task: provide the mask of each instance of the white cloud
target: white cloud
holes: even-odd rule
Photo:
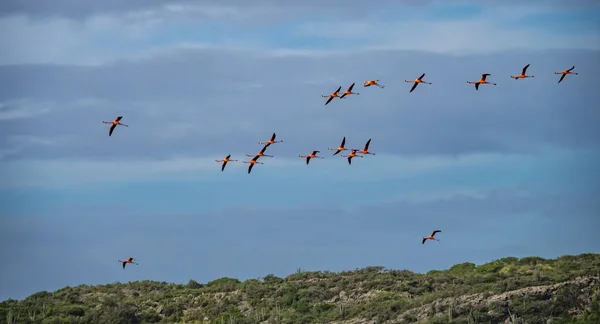
[[[1,161],[9,157],[10,157],[14,156],[20,152],[20,147],[12,147],[10,148],[0,148],[0,161]],[[2,171],[0,171],[0,175],[2,175]]]
[[[471,186],[457,185],[454,186],[450,185],[444,188],[435,188],[408,190],[394,197],[379,202],[381,203],[403,203],[407,202],[418,203],[423,203],[460,198],[464,199],[466,198],[476,200],[486,199],[498,192],[497,183],[490,183],[486,186],[479,186],[475,187]],[[529,188],[521,183],[513,187],[502,189],[505,191],[510,191],[511,197],[525,198],[532,197],[533,191]]]
[[[372,137],[375,152],[412,156],[426,154],[446,155],[481,152],[534,152],[545,146],[580,148],[596,145],[598,129],[592,125],[599,112],[588,104],[596,99],[593,76],[598,69],[593,53],[580,51],[506,54],[491,56],[456,57],[418,52],[372,52],[369,57],[358,54],[340,56],[335,59],[296,57],[276,58],[243,54],[238,52],[205,50],[184,52],[174,56],[139,62],[123,62],[95,68],[63,67],[3,67],[6,73],[2,82],[10,86],[3,94],[10,98],[13,92],[36,100],[22,103],[21,107],[34,110],[52,106],[51,114],[7,122],[0,135],[3,140],[11,135],[29,135],[45,138],[69,135],[82,141],[61,147],[30,146],[18,157],[33,159],[56,158],[166,158],[182,153],[200,156],[225,151],[253,153],[256,141],[266,139],[274,131],[287,142],[275,151],[294,158],[305,151],[337,145],[343,136],[348,136],[348,145],[361,146]],[[543,71],[552,71],[566,60],[591,72],[576,76],[556,89],[556,77]],[[494,79],[501,85],[478,92],[465,85],[464,80],[477,76],[481,67],[489,66]],[[522,66],[524,57],[533,63],[532,73],[545,73],[543,77],[527,81],[526,91],[516,82],[502,82]],[[361,95],[335,101],[325,107],[320,95],[357,81]],[[130,128],[117,130],[116,137],[108,137],[108,126],[99,122],[122,114]],[[403,82],[403,78],[416,78],[422,70],[428,73],[427,80],[435,83],[408,94],[409,85]],[[374,75],[388,87],[384,90],[375,88],[365,89],[360,86],[361,81]],[[6,148],[17,146],[17,142],[4,142]],[[580,107],[575,114],[569,105]],[[345,62],[355,65],[346,69]]]
[[[0,54],[0,64],[65,64],[96,65],[131,55],[138,55],[148,48],[142,44],[151,38],[163,22],[163,18],[158,16],[153,12],[147,11],[120,15],[97,14],[82,21],[55,17],[38,20],[25,16],[11,16],[0,18],[0,44],[3,50]]]
[[[6,187],[36,186],[47,187],[57,187],[108,182],[158,181],[168,179],[176,179],[182,181],[195,181],[221,176],[220,164],[215,162],[225,156],[213,155],[207,157],[176,156],[166,160],[94,160],[76,159],[18,160],[2,162],[0,174],[5,180],[2,184]],[[527,158],[519,155],[475,154],[455,158],[443,157],[431,157],[409,158],[393,155],[381,154],[354,159],[351,166],[347,164],[346,158],[329,155],[323,150],[325,159],[311,161],[310,165],[306,166],[303,159],[280,156],[275,152],[270,152],[276,157],[265,157],[258,161],[265,163],[254,167],[269,170],[253,172],[252,176],[265,177],[264,172],[274,172],[279,180],[288,180],[306,176],[342,183],[355,183],[363,181],[399,180],[413,178],[424,174],[441,171],[456,170],[478,166],[517,165]],[[240,162],[251,160],[244,154],[255,154],[251,149],[246,152],[232,152],[232,158],[240,161],[227,164],[226,172],[245,176],[248,165]],[[37,144],[47,145],[54,142],[36,141]],[[306,151],[297,154],[307,154]]]
[[[278,41],[269,33],[256,32],[251,39],[235,31],[260,26],[264,27],[268,20],[274,30],[280,24],[290,26],[295,20],[277,21],[264,19],[248,21],[249,17],[280,17],[285,14],[300,16],[306,13],[305,23],[296,29],[296,33],[280,36],[291,40],[296,36],[325,37],[334,41],[345,40],[349,43],[333,46],[341,49],[352,50],[389,48],[443,52],[503,51],[517,48],[526,49],[565,48],[600,49],[599,32],[591,33],[588,28],[585,34],[557,34],[542,28],[524,28],[516,21],[526,19],[529,15],[556,11],[556,6],[526,5],[494,5],[480,17],[467,20],[436,21],[425,16],[404,21],[380,19],[375,8],[351,20],[343,20],[347,15],[327,16],[331,20],[324,21],[310,14],[316,7],[306,6],[301,13],[275,6],[242,7],[235,5],[177,3],[117,13],[106,13],[90,15],[84,20],[55,17],[36,19],[21,15],[0,17],[0,40],[3,50],[0,54],[0,64],[47,63],[95,65],[121,59],[137,59],[185,48],[223,48],[243,50],[260,50],[276,56],[295,55],[336,55],[329,46],[311,49],[299,49],[288,46],[268,45]],[[202,39],[200,31],[214,28],[214,23],[226,27],[217,40]],[[198,30],[188,35],[177,34],[178,39],[170,39],[164,32],[183,23],[188,30]]]
[[[166,161],[106,161],[61,159],[47,160],[24,160],[4,162],[0,173],[6,181],[2,184],[8,187],[17,186],[66,187],[74,185],[81,185],[99,183],[108,183],[134,181],[144,181],[148,177],[164,179],[170,176],[173,172],[186,173],[193,171],[209,170],[210,166],[214,168],[216,162],[207,158],[198,159],[190,158],[174,158]]]
[[[7,143],[11,144],[17,147],[21,150],[26,148],[43,146],[48,147],[67,146],[73,143],[82,141],[81,138],[76,137],[72,135],[57,136],[45,137],[30,135],[9,135],[7,138]]]
[[[0,120],[9,120],[26,118],[33,117],[39,115],[48,113],[51,109],[51,104],[45,104],[37,103],[32,100],[25,98],[22,99],[14,100],[7,101],[0,103]]]
[[[408,8],[426,8],[433,5],[447,5],[449,1],[441,0],[380,0],[377,7],[368,2],[357,2],[349,6],[347,0],[328,0],[326,7],[322,1],[312,0],[290,2],[282,7],[280,0],[229,0],[225,1],[203,0],[133,0],[125,2],[116,0],[107,0],[90,5],[71,0],[55,0],[49,3],[32,0],[5,0],[0,6],[0,13],[4,14],[19,13],[42,17],[55,15],[69,17],[77,19],[85,18],[100,12],[134,12],[146,10],[157,10],[164,9],[174,12],[203,12],[220,14],[234,12],[229,17],[255,11],[269,11],[279,14],[291,11],[295,12],[309,10],[318,10],[323,12],[350,15],[359,15],[371,10],[392,5]],[[597,5],[597,0],[532,0],[525,3],[532,6],[561,8],[566,10],[588,5]],[[524,5],[523,1],[509,0],[503,1],[486,1],[484,5],[495,8],[499,8],[507,6]],[[454,0],[451,4],[481,4],[481,1],[467,0]]]
[[[238,5],[232,5],[212,3],[209,4],[205,3],[202,4],[194,3],[185,4],[179,3],[177,4],[165,4],[162,8],[168,12],[172,13],[179,14],[185,17],[199,17],[207,19],[226,19],[232,21],[244,20],[252,17],[261,16],[272,16],[283,11],[280,6],[259,6],[241,7]]]
[[[303,36],[320,37],[351,40],[363,45],[362,49],[377,50],[393,49],[398,50],[430,51],[428,52],[467,54],[514,50],[565,49],[571,48],[588,49],[600,49],[599,33],[588,35],[558,35],[551,31],[538,28],[515,28],[503,26],[501,22],[485,17],[460,21],[432,21],[428,20],[401,22],[356,21],[334,22],[312,22],[304,24],[297,29],[297,33]]]

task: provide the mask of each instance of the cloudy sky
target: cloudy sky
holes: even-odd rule
[[[72,1],[5,0],[0,3],[0,250],[0,299],[25,297],[37,291],[77,285],[149,279],[169,282],[208,281],[225,276],[243,279],[294,273],[298,269],[339,271],[374,265],[425,272],[468,261],[480,264],[501,257],[539,255],[545,257],[600,251],[600,241],[593,230],[600,228],[600,91],[600,4],[596,1],[404,1],[350,2],[343,0],[286,2],[285,7],[279,0],[177,1],[142,0]],[[242,162],[231,162],[222,173],[216,160],[232,153],[232,159],[248,160],[274,132],[283,143],[273,144],[250,175]],[[326,149],[338,146],[345,135],[348,148],[361,148],[369,138],[374,155],[348,162]],[[354,83],[359,94],[325,105],[322,96]],[[118,127],[110,138],[104,121],[120,115],[129,127]],[[484,85],[477,91],[465,81],[477,81],[484,72],[498,86]],[[406,81],[423,74],[432,85],[422,84],[412,93]],[[308,166],[297,156],[320,150],[325,159],[313,160]],[[117,259],[136,257],[141,264],[122,271]],[[558,85],[555,73],[574,66],[579,75],[570,75]],[[434,229],[441,229],[440,242],[419,242]],[[526,63],[533,78],[513,81]],[[385,89],[361,86],[368,79],[379,79]]]

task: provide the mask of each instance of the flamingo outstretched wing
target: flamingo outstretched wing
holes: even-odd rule
[[[409,92],[409,93],[413,92],[413,90],[419,85],[417,84],[419,83],[415,82]]]
[[[558,82],[559,83],[565,78],[566,74],[563,73],[560,78]]]
[[[364,151],[368,151],[368,148],[370,144],[371,140],[370,138],[366,143],[364,149]]]

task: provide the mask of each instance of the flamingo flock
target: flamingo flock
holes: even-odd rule
[[[262,162],[258,162],[259,157],[274,157],[271,155],[266,155],[265,152],[270,145],[278,143],[283,142],[282,140],[276,141],[276,133],[273,133],[271,138],[265,142],[257,142],[260,144],[264,145],[260,152],[253,154],[245,154],[249,157],[254,157],[249,161],[242,161],[242,163],[249,164],[247,173],[250,174],[255,164],[265,164]],[[237,160],[230,160],[231,154],[229,154],[222,160],[214,160],[217,162],[222,164],[221,171],[224,170],[227,163],[233,161],[239,161]]]
[[[346,159],[350,166],[353,158],[363,158],[368,155],[376,155],[368,150],[372,139],[368,139],[363,149],[358,149],[354,148],[350,149],[346,148],[346,137],[344,136],[339,146],[334,148],[327,148],[331,151],[335,151],[333,157],[344,151],[351,151],[348,155],[339,155]],[[265,164],[258,161],[261,157],[273,157],[275,156],[265,154],[267,148],[274,144],[283,142],[283,140],[276,140],[276,133],[274,132],[268,141],[260,141],[259,144],[264,145],[258,153],[245,155],[253,158],[249,161],[240,161],[248,165],[247,173],[250,174],[256,164]],[[325,105],[331,103],[335,98],[344,99],[351,95],[361,95],[357,92],[353,92],[355,85],[355,81],[341,94],[342,87],[341,85],[333,92],[328,95],[322,95],[323,98],[327,98]],[[480,79],[476,81],[467,81],[467,84],[474,85],[475,90],[479,90],[480,85],[497,85],[497,83],[491,82],[487,79],[492,75],[489,73],[482,73]],[[123,116],[118,116],[112,121],[101,121],[105,124],[110,124],[108,137],[112,136],[113,132],[117,126],[129,127],[121,122]],[[419,84],[426,84],[430,85],[433,83],[422,80],[427,73],[422,73],[419,77],[413,80],[403,80],[407,83],[412,83],[409,93],[413,92]],[[312,159],[324,159],[324,156],[318,156],[321,150],[313,150],[309,155],[297,155],[304,160],[307,166]],[[510,78],[516,80],[530,78],[535,76],[526,74],[530,64],[526,64],[522,69],[520,74],[510,76]],[[561,83],[567,75],[578,75],[578,72],[573,72],[575,65],[570,68],[553,74],[561,75],[557,83]],[[239,160],[231,159],[231,153],[222,159],[214,161],[221,164],[221,171],[225,171],[226,165],[230,162],[238,162]],[[363,88],[374,86],[385,89],[384,85],[380,84],[378,79],[364,81]],[[440,233],[442,230],[434,230],[431,235],[422,238],[422,244],[425,244],[427,240],[440,241],[435,237],[436,233]],[[134,258],[131,257],[126,260],[118,260],[122,265],[123,270],[127,264],[133,264],[138,265],[138,263],[134,262]]]
[[[262,157],[273,157],[275,156],[265,154],[266,149],[272,144],[284,142],[282,140],[276,141],[276,133],[274,133],[269,141],[258,143],[264,145],[260,152],[253,154],[246,154],[247,157],[252,157],[251,161],[241,161],[244,163],[249,164],[247,173],[250,174],[255,164],[264,164],[264,162],[258,162],[258,159]],[[351,149],[351,153],[348,155],[342,155],[342,157],[346,157],[349,165],[351,165],[352,158],[357,157],[361,158],[365,155],[375,155],[375,153],[368,151],[371,140],[370,138],[366,143],[363,149]],[[300,158],[306,158],[306,165],[308,165],[313,157],[323,159],[324,157],[316,155],[321,152],[318,150],[313,150],[311,154],[307,155],[299,155]],[[339,147],[335,148],[329,148],[329,150],[337,151],[332,155],[336,155],[343,151],[350,150],[345,147],[346,137],[343,137],[342,141]],[[236,161],[231,159],[231,153],[221,160],[214,160],[218,163],[222,163],[221,171],[224,171],[227,162]]]
[[[340,96],[340,92],[343,86],[340,86],[333,92],[328,95],[320,95],[324,98],[327,98],[325,105],[328,105],[334,98],[345,99],[349,95],[359,95],[361,94],[353,91],[355,83],[352,83]],[[475,90],[479,90],[479,86],[483,84],[493,85],[495,86],[498,84],[486,80],[492,75],[489,73],[482,73],[481,78],[477,81],[467,81],[467,84],[474,84]],[[422,80],[426,73],[424,73],[416,79],[412,80],[405,80],[406,83],[414,83],[408,93],[412,93],[420,83],[431,85],[433,83]],[[119,122],[124,116],[118,116],[112,122],[104,121],[101,123],[110,124],[109,132],[109,136],[111,136],[114,130],[117,125],[127,127],[129,126]],[[575,69],[575,65],[570,68],[559,72],[555,72],[553,73],[561,75],[557,83],[561,83],[566,76],[570,74],[575,75],[579,73],[571,71]],[[522,68],[521,74],[514,76],[509,77],[516,80],[535,77],[531,75],[526,75],[526,72],[530,65],[529,63]],[[364,87],[376,86],[383,89],[386,87],[380,84],[378,79],[371,79],[373,80],[368,80],[363,83]],[[260,142],[259,144],[269,145],[277,142],[273,138],[267,142]],[[219,162],[228,163],[224,160],[220,160]]]

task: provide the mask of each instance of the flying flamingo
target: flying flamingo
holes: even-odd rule
[[[311,158],[319,158],[323,159],[324,157],[317,156],[316,154],[321,152],[317,150],[313,150],[311,154],[307,155],[299,155],[300,158],[306,158],[306,164],[308,165]]]
[[[375,155],[375,153],[370,152],[369,153],[368,148],[370,144],[371,140],[370,138],[366,143],[364,148],[362,150],[356,149],[352,149],[358,151],[359,151],[360,154],[371,155]]]
[[[345,146],[346,137],[344,136],[342,141],[339,147],[337,148],[328,148],[328,150],[333,150],[337,151],[332,155],[336,155],[342,151],[349,150],[343,146]]]
[[[523,66],[522,73],[519,75],[510,77],[516,80],[517,80],[521,78],[529,78],[529,77],[533,78],[535,76],[530,76],[526,75],[526,71],[530,65],[531,64],[527,64],[524,68]]]
[[[101,122],[107,124],[112,124],[109,130],[109,136],[111,136],[113,131],[117,125],[128,127],[128,125],[123,124],[119,121],[124,117],[122,116],[118,116],[115,120],[111,122],[105,121]]]
[[[130,263],[133,264],[138,265],[138,263],[134,262],[134,258],[131,257],[126,260],[118,260],[118,262],[122,263],[122,268],[125,269],[126,264]]]
[[[368,87],[372,85],[373,85],[377,86],[381,88],[385,88],[385,86],[378,83],[379,80],[369,80],[364,82],[364,87]]]
[[[341,95],[340,99],[342,99],[347,95],[355,94],[358,95],[361,93],[358,93],[352,92],[353,86],[354,88],[355,83],[354,83]]]
[[[231,155],[230,153],[228,156],[227,156],[222,160],[214,160],[217,162],[223,162],[221,170],[223,171],[227,163],[231,161],[239,161],[237,160],[232,160],[230,159]]]
[[[475,85],[475,89],[478,90],[480,84],[487,84],[498,85],[495,83],[487,82],[486,79],[486,77],[492,75],[488,73],[483,73],[481,79],[475,82],[471,81],[467,81],[468,84],[473,84]]]
[[[430,82],[426,82],[421,79],[425,76],[425,73],[423,73],[420,77],[414,80],[405,80],[405,82],[409,83],[414,82],[414,84],[409,92],[409,93],[413,91],[418,85],[420,83],[431,84]]]
[[[353,157],[358,157],[363,158],[363,156],[359,155],[357,155],[357,151],[359,150],[353,149],[352,148],[352,152],[348,155],[342,155],[342,157],[347,157],[348,162],[351,166],[351,161]]]
[[[441,232],[441,230],[434,230],[431,235],[427,237],[423,237],[422,244],[423,244],[428,240],[434,240],[439,241],[439,239],[434,238],[435,234],[439,232]]]
[[[241,162],[250,164],[248,168],[248,173],[249,175],[252,169],[255,164],[265,164],[261,162],[257,162],[257,161],[260,156],[256,155],[251,161],[243,161]]]
[[[326,101],[325,105],[326,105],[331,102],[332,99],[333,101],[333,98],[338,97],[339,99],[339,93],[341,90],[341,86],[339,86],[339,88],[334,92],[329,95],[322,95],[323,98],[330,98]]]
[[[567,74],[573,74],[578,75],[578,73],[572,72],[571,71],[576,67],[574,66],[569,69],[567,69],[561,72],[555,72],[555,74],[562,74],[558,82],[559,83],[564,79]]]
[[[275,142],[276,134],[274,131],[270,140],[266,142],[258,142],[258,144],[265,144],[266,146],[270,146],[272,144],[283,142],[283,140],[276,141]]]
[[[255,154],[246,154],[246,156],[251,157],[263,157],[261,156],[268,157],[273,157],[272,155],[268,155],[264,154],[268,146],[269,145],[265,145],[259,153]]]

